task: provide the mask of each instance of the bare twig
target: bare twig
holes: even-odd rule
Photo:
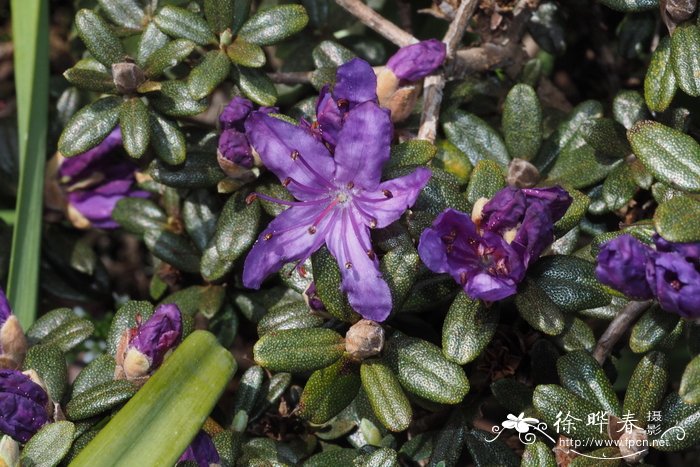
[[[287,84],[304,84],[310,82],[312,71],[302,71],[300,72],[283,72],[269,73],[268,75],[271,80],[276,83]]]
[[[423,111],[417,139],[424,139],[432,142],[435,141],[437,130],[437,125],[446,79],[445,70],[437,74],[427,77],[424,82],[424,98]],[[463,0],[458,9],[454,19],[450,24],[443,41],[446,45],[448,62],[446,67],[451,69],[454,65],[455,49],[457,45],[461,40],[467,25],[477,5],[478,0]]]
[[[359,0],[336,0],[337,4],[342,7],[354,16],[364,24],[398,46],[401,47],[419,42],[418,40],[410,34],[388,20]]]
[[[592,355],[601,366],[611,352],[613,347],[627,330],[645,310],[649,308],[652,302],[649,300],[645,301],[632,301],[625,306],[617,315],[609,325],[597,343]]]

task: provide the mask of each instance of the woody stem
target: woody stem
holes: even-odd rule
[[[651,306],[652,302],[650,299],[646,301],[631,301],[623,308],[611,322],[608,327],[598,341],[592,355],[598,362],[602,365],[611,352],[613,347],[632,324],[636,321],[639,316]]]

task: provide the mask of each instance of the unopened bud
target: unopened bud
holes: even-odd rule
[[[126,352],[122,366],[126,379],[131,380],[145,376],[150,369],[151,365],[147,356],[135,348],[130,348]]]
[[[630,464],[636,464],[641,462],[648,452],[648,446],[647,441],[648,437],[645,430],[637,427],[635,427],[630,430],[623,433],[618,440],[618,444],[621,456],[624,458],[624,461]]]
[[[19,467],[20,464],[19,459],[20,454],[19,443],[9,436],[4,434],[0,440],[0,467]]]
[[[112,65],[112,75],[115,86],[120,93],[127,94],[131,94],[135,93],[137,88],[146,81],[146,77],[140,67],[134,63],[128,62],[120,62]]]
[[[380,105],[381,106],[390,110],[392,122],[399,122],[404,120],[409,117],[414,109],[422,88],[421,82],[401,84],[398,78],[390,69],[386,68],[377,76],[377,94]]]
[[[540,174],[537,168],[532,164],[526,160],[515,158],[510,162],[508,169],[507,181],[508,185],[520,188],[530,188],[535,186],[540,180]]]
[[[363,319],[354,324],[346,333],[345,341],[346,351],[353,357],[357,359],[364,359],[378,354],[382,351],[384,344],[384,331],[380,324],[370,320]]]
[[[0,368],[9,368],[13,369],[22,367],[27,350],[27,343],[25,335],[18,320],[14,315],[10,315],[5,322],[0,328],[0,349],[2,353],[0,361]]]

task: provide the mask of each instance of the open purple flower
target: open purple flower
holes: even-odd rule
[[[121,368],[117,368],[117,376],[132,380],[136,380],[145,377],[153,372],[161,365],[166,354],[176,347],[182,336],[182,323],[181,312],[176,304],[164,304],[157,307],[149,319],[128,332],[124,350],[118,355],[117,362]]]
[[[208,467],[212,465],[218,465],[220,462],[220,457],[210,436],[205,431],[200,430],[194,439],[179,459],[179,461],[193,461],[197,463],[198,467]]]
[[[18,320],[12,313],[11,308],[3,290],[0,287],[0,368],[16,369],[21,367],[27,350],[27,343],[25,335]]]
[[[245,134],[244,123],[246,119],[254,109],[253,103],[242,97],[236,96],[229,103],[219,117],[219,120],[222,132],[219,138],[218,149],[218,153],[219,163],[224,171],[228,173],[230,169],[228,165],[233,164],[249,169],[253,166],[255,161],[251,147]],[[258,110],[265,113],[272,113],[277,112],[277,108],[273,107],[262,107]]]
[[[275,218],[261,234],[244,263],[243,282],[246,287],[258,289],[265,278],[286,263],[297,261],[301,264],[325,243],[338,263],[342,278],[342,290],[347,293],[351,306],[365,318],[382,322],[391,312],[391,294],[378,269],[378,260],[370,242],[370,229],[385,227],[399,218],[414,202],[432,174],[428,168],[420,168],[406,176],[381,182],[381,171],[389,156],[393,128],[387,111],[369,100],[352,108],[345,116],[338,132],[333,157],[325,145],[306,129],[258,112],[253,113],[246,122],[246,134],[267,168],[275,174],[298,201],[292,202],[273,199],[261,194],[252,195],[291,207]]]
[[[679,252],[658,252],[651,255],[646,268],[646,277],[653,292],[662,308],[667,311],[675,313],[686,318],[700,318],[700,266],[689,261]]]
[[[525,190],[509,187],[499,191],[489,202],[478,201],[473,216],[449,208],[437,217],[432,226],[422,233],[418,249],[421,258],[428,268],[437,273],[449,273],[471,298],[492,301],[500,300],[516,293],[517,285],[521,282],[530,263],[538,258],[553,239],[553,225],[565,212],[572,200],[566,191],[558,187]]]
[[[138,167],[134,163],[110,153],[123,145],[120,130],[118,126],[97,146],[82,154],[61,160],[58,170],[59,181],[67,193],[67,204],[68,216],[77,228],[95,227],[108,229],[120,226],[110,216],[118,201],[125,197],[147,197],[148,193],[137,189],[134,174]]]
[[[403,47],[387,61],[386,67],[391,70],[398,79],[413,82],[421,79],[433,72],[442,65],[446,57],[446,47],[444,43],[436,39],[431,39]]]
[[[18,371],[14,370],[2,369],[0,373],[0,431],[25,444],[41,427],[49,421],[46,408],[48,401],[48,395],[40,385],[32,381],[29,377]]]
[[[629,297],[641,300],[652,298],[653,294],[646,278],[647,265],[653,252],[649,247],[630,235],[625,234],[607,242],[602,246],[598,255],[598,263],[596,269],[596,276],[600,282],[620,291]]]

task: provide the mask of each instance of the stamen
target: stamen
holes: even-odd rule
[[[353,205],[360,213],[363,216],[368,220],[370,228],[375,228],[377,224],[377,219],[371,214],[361,207],[359,203],[353,203]],[[355,197],[352,198],[355,199]]]
[[[282,184],[285,188],[286,187],[291,183],[292,179],[290,177],[286,177],[282,182]]]
[[[263,200],[282,205],[291,206],[308,206],[313,205],[324,204],[328,202],[328,198],[318,199],[319,200],[299,201],[291,201],[283,200],[265,195],[260,193],[255,192],[248,195],[247,199],[253,197],[252,200],[259,198]]]
[[[677,279],[670,282],[671,287],[675,290],[678,291],[681,289],[681,282]]]
[[[307,192],[311,194],[328,194],[328,189],[322,189],[311,187],[300,182],[292,178],[288,177],[282,183],[286,188],[289,184],[293,184],[302,190]]]
[[[353,266],[351,262],[349,261],[347,262],[346,262],[344,266],[345,266],[346,269],[351,269]]]
[[[302,265],[301,265],[297,267],[297,269],[299,273],[302,278],[305,278],[307,274],[306,268]]]
[[[312,225],[308,229],[308,233],[314,235],[317,231],[316,227]]]
[[[372,250],[367,250],[367,254],[370,259],[373,260],[376,258],[376,255],[374,251]]]
[[[270,233],[265,234],[263,238],[265,241],[269,240],[273,237],[273,233],[270,232]]]
[[[384,189],[382,192],[386,198],[393,198],[393,194],[390,190]]]
[[[329,212],[333,210],[334,207],[338,204],[338,200],[336,199],[335,199],[318,215],[314,221],[313,220],[312,227],[313,227],[317,226]],[[324,201],[328,201],[326,198]]]
[[[467,282],[467,276],[466,272],[461,272],[460,275],[460,283],[461,285],[465,285]]]
[[[290,156],[295,161],[299,161],[302,165],[312,176],[317,178],[324,184],[329,188],[334,188],[333,184],[329,181],[323,176],[314,169],[304,158],[299,151],[293,150]]]
[[[245,201],[247,205],[249,205],[254,202],[257,198],[257,194],[254,192],[246,196]]]
[[[370,228],[375,229],[377,225],[377,219],[375,218],[370,218],[369,223]]]
[[[337,100],[337,104],[338,108],[342,110],[346,110],[349,106],[349,101],[346,99],[342,98]]]
[[[352,189],[354,187],[354,183],[355,182],[351,181],[349,182],[348,182],[346,186],[347,186],[347,189]]]

